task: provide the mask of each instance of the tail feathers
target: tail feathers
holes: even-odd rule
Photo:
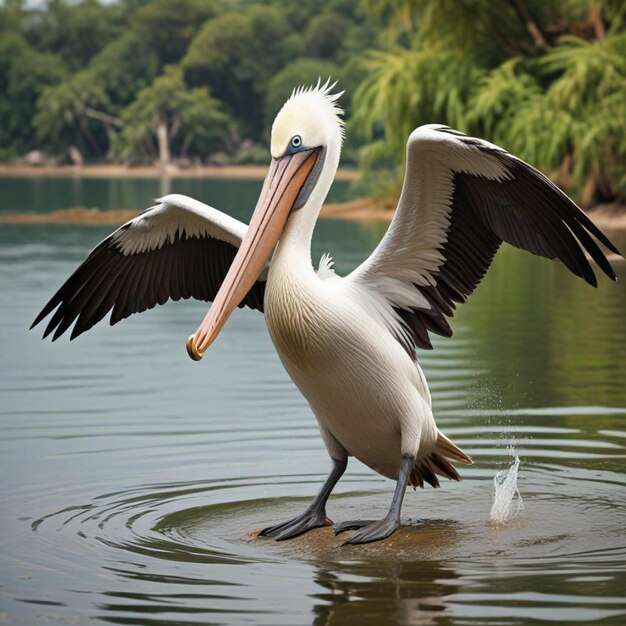
[[[423,488],[426,482],[437,489],[440,485],[437,475],[442,476],[451,480],[461,481],[461,477],[450,461],[450,460],[467,464],[473,464],[471,458],[439,431],[435,449],[429,456],[419,461],[412,470],[410,478],[410,484],[415,487]]]
[[[441,455],[453,461],[454,461],[466,464],[473,464],[472,459],[442,433],[439,430],[437,438],[436,446],[435,450]]]

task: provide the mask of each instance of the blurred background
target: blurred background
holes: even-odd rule
[[[289,0],[4,0],[0,5],[0,161],[47,165],[51,163],[108,163],[172,165],[181,168],[202,164],[266,164],[271,121],[294,87],[330,77],[346,92],[342,100],[348,124],[343,164],[356,167],[362,175],[353,192],[392,199],[401,180],[405,141],[410,131],[419,124],[440,122],[498,143],[545,171],[584,206],[624,200],[626,179],[626,6],[622,0],[315,0],[300,3]]]

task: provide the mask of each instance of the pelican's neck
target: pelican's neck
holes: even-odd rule
[[[288,220],[271,262],[271,267],[277,269],[288,269],[302,271],[309,270],[314,271],[311,256],[311,245],[313,232],[320,212],[336,173],[339,159],[339,147],[328,146],[324,164],[317,183],[304,206],[292,213]]]
[[[321,207],[321,203],[314,206],[310,199],[306,205],[293,213],[290,217],[276,249],[271,265],[276,266],[288,265],[299,269],[312,267],[311,248],[312,236]]]

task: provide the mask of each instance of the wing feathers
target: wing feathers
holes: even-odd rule
[[[539,234],[548,242],[554,253],[573,273],[583,278],[591,284],[596,285],[595,276],[580,246],[565,223],[556,215],[552,206],[547,203],[531,189],[528,189],[524,205],[520,205],[519,201],[512,205],[513,211],[517,211],[518,226],[522,227],[528,238],[532,239],[534,234]],[[487,199],[498,191],[509,201],[515,201],[507,191],[506,187],[511,182],[496,183],[475,177],[464,177],[464,190],[473,197],[473,204],[478,214],[482,217],[484,213],[484,207],[480,203],[480,197],[484,195]],[[495,232],[503,240],[514,245],[518,242],[508,237],[508,232]],[[494,190],[494,184],[500,187]],[[532,249],[524,248],[532,252]]]
[[[174,195],[163,198],[161,203],[121,227],[100,243],[63,284],[37,316],[31,328],[52,313],[43,337],[53,333],[54,341],[74,324],[70,338],[73,339],[89,329],[111,312],[109,324],[113,325],[132,314],[149,309],[170,299],[177,300],[193,297],[205,301],[213,300],[235,256],[247,228],[244,224],[190,198]],[[266,275],[265,271],[240,305],[262,310]]]
[[[371,256],[347,278],[382,293],[412,336],[414,345],[406,348],[413,355],[415,347],[432,348],[428,332],[449,336],[452,332],[446,318],[453,315],[456,304],[465,302],[483,278],[502,241],[546,258],[561,260],[569,270],[595,287],[598,283],[585,252],[609,278],[616,280],[615,271],[592,236],[614,253],[620,252],[568,196],[536,169],[494,145],[438,125],[417,128],[411,135],[407,148],[407,170],[402,194],[393,220],[384,238]],[[400,286],[388,287],[402,281],[429,304],[421,307],[416,296],[411,307],[405,304],[411,299]],[[395,332],[403,344],[402,333]]]

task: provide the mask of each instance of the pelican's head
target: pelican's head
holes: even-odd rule
[[[338,164],[343,134],[343,122],[339,116],[342,112],[336,103],[341,94],[330,94],[333,87],[328,80],[323,86],[319,80],[316,87],[296,89],[278,113],[272,126],[271,143],[272,161],[247,232],[209,311],[195,334],[189,337],[187,344],[188,354],[198,361],[216,337],[233,310],[239,305],[258,278],[264,266],[282,235],[290,218],[298,212],[314,212],[316,218],[332,181]]]
[[[270,151],[274,161],[287,155],[315,148],[322,149],[324,160],[329,157],[335,161],[335,168],[338,163],[343,138],[344,124],[342,117],[343,111],[336,103],[343,92],[332,94],[333,85],[328,82],[321,86],[295,89],[277,115],[272,126]]]

